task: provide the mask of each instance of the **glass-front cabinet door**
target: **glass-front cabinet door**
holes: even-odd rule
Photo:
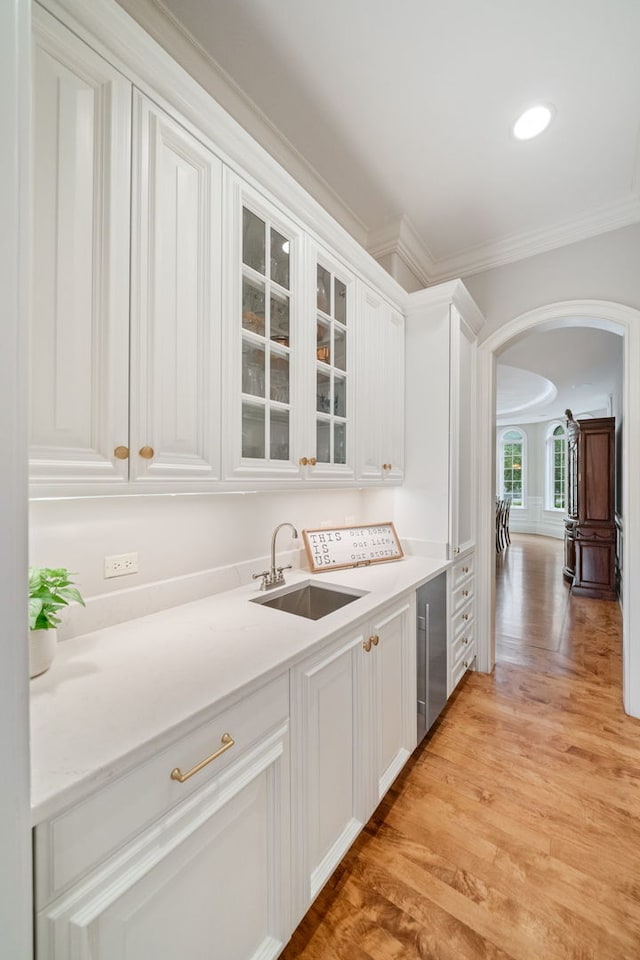
[[[300,414],[295,394],[299,376],[300,344],[301,269],[303,236],[278,210],[240,180],[229,174],[227,226],[232,240],[226,247],[228,260],[226,275],[230,281],[224,310],[229,339],[225,362],[229,364],[225,402],[228,415],[222,431],[228,437],[226,474],[229,478],[251,475],[277,478],[288,474],[297,475],[299,470],[295,448]]]
[[[311,444],[315,446],[310,477],[335,476],[347,478],[353,475],[352,449],[353,445],[353,355],[352,343],[354,308],[354,278],[342,266],[319,249],[312,259],[315,269],[315,340],[312,346],[315,369],[313,377],[314,401],[314,435]]]

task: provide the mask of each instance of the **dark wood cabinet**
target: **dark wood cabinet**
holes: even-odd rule
[[[568,515],[565,521],[565,557],[564,576],[572,581],[572,591],[574,595],[616,600],[616,573],[615,480],[615,418],[599,418],[590,420],[569,421],[568,474]]]

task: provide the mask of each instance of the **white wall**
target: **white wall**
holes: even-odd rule
[[[32,956],[30,807],[29,788],[29,760],[26,547],[26,331],[28,319],[28,184],[29,180],[28,143],[30,86],[29,57],[30,33],[28,0],[5,0],[0,6],[0,225],[0,289],[2,293],[2,330],[0,356],[0,468],[2,487],[0,498],[0,607],[2,611],[2,630],[0,634],[0,764],[2,771],[0,794],[0,954],[3,960],[25,960]]]
[[[464,283],[488,321],[481,332],[480,340],[484,340],[505,323],[534,308],[565,300],[584,299],[608,300],[640,309],[640,223],[632,226],[529,258],[520,262],[498,267],[464,278]]]
[[[370,491],[351,489],[278,493],[181,496],[139,496],[92,499],[33,501],[30,508],[30,563],[40,566],[63,566],[72,571],[88,606],[67,611],[59,633],[61,639],[238,585],[251,579],[251,573],[265,570],[274,526],[288,520],[299,529],[393,519],[392,490]],[[104,556],[138,552],[139,573],[123,577],[104,580]],[[302,542],[294,543],[285,530],[278,537],[278,559],[303,565]]]

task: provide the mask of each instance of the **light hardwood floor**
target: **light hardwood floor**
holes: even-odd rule
[[[497,570],[497,663],[494,675],[468,674],[436,726],[419,748],[297,930],[282,960],[412,960],[640,960],[640,721],[625,717],[621,703],[621,619],[617,603],[572,597],[562,579],[562,544],[548,538],[514,536]]]

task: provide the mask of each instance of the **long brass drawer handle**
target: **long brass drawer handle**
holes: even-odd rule
[[[223,733],[221,740],[222,746],[211,755],[196,765],[184,774],[180,770],[179,768],[175,768],[171,771],[170,778],[179,782],[183,783],[197,773],[232,747],[236,743],[229,733]]]

